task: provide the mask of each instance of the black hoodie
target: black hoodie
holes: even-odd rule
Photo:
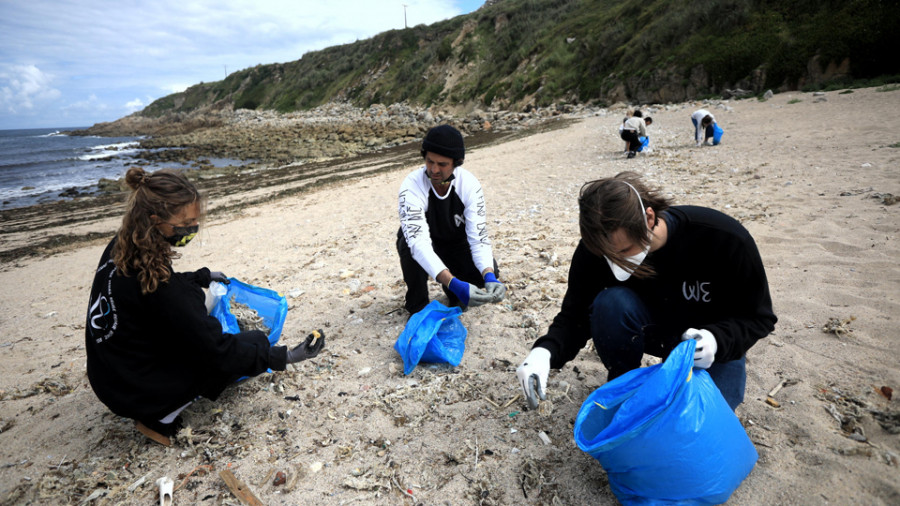
[[[687,328],[706,329],[712,332],[717,342],[716,363],[738,359],[760,339],[771,333],[777,320],[773,310],[766,275],[756,244],[750,234],[738,221],[716,210],[693,206],[673,206],[662,214],[668,228],[667,242],[661,248],[648,254],[644,262],[654,268],[656,275],[640,280],[633,275],[623,282],[617,281],[604,257],[593,255],[580,240],[570,266],[567,292],[563,300],[561,310],[554,319],[546,335],[538,339],[534,346],[547,348],[551,353],[551,367],[560,368],[575,357],[590,338],[590,307],[597,295],[606,287],[623,285],[635,291],[655,317],[654,323],[667,328],[675,342]]]
[[[118,271],[111,257],[114,238],[103,252],[92,286],[86,323],[87,372],[92,387],[99,399],[117,415],[142,420],[158,420],[199,396],[215,399],[225,387],[240,377],[256,375],[269,369],[284,370],[286,363],[286,347],[271,347],[265,334],[259,330],[235,335],[224,333],[217,319],[207,314],[203,288],[210,286],[210,271],[206,268],[188,273],[173,272],[168,282],[160,283],[155,293],[142,294],[139,281],[135,273],[125,277]]]

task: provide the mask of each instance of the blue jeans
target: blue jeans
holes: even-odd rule
[[[669,329],[655,321],[650,311],[634,291],[625,287],[618,286],[605,289],[599,293],[592,304],[590,319],[592,338],[599,356],[608,371],[608,381],[640,366],[644,352],[664,359],[681,340],[679,332],[684,330]],[[746,358],[725,362],[715,362],[707,371],[733,411],[743,400],[746,381]]]
[[[705,129],[705,136],[704,143],[709,139],[714,137],[714,129],[711,122]],[[696,134],[696,129],[698,125],[698,120],[691,118],[693,124],[695,128],[695,132]]]

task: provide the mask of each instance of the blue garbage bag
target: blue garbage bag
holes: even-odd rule
[[[213,308],[210,314],[219,320],[224,332],[234,334],[239,333],[240,329],[236,318],[230,309],[232,298],[238,303],[244,304],[255,310],[270,330],[267,337],[271,346],[279,341],[288,310],[288,305],[285,297],[275,291],[241,282],[234,278],[229,278],[230,284],[224,285],[228,291],[221,297]]]
[[[692,369],[695,340],[681,342],[662,364],[633,370],[605,384],[588,396],[577,415],[574,430],[575,440],[579,447],[600,462],[607,473],[610,488],[623,505],[649,504],[720,504],[725,502],[755,466],[758,455],[746,432],[707,372],[701,369]]]
[[[456,367],[461,361],[464,353],[467,330],[459,320],[462,310],[458,307],[448,308],[436,300],[430,302],[426,307],[411,316],[407,324],[395,343],[394,348],[402,357],[404,365],[404,374],[409,375],[418,363],[448,363]]]
[[[640,136],[639,139],[641,143],[639,147],[638,147],[636,151],[638,152],[642,152],[644,148],[646,148],[649,144],[649,137],[645,136]]]
[[[718,145],[721,141],[722,135],[723,137],[724,132],[720,126],[715,122],[713,125],[713,145]]]

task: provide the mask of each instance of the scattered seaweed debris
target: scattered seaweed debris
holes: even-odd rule
[[[230,302],[230,310],[236,319],[241,332],[245,332],[255,330],[260,330],[267,334],[271,331],[270,330],[258,312],[247,305],[236,302],[235,298],[233,295]]]
[[[839,338],[845,335],[851,334],[852,330],[848,325],[856,319],[856,317],[851,315],[847,318],[841,319],[834,317],[830,317],[826,323],[822,326],[822,331],[826,333],[832,333],[838,336]]]

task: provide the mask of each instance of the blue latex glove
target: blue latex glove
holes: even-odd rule
[[[506,292],[506,286],[500,283],[493,272],[489,272],[484,275],[485,285],[485,291],[493,297],[493,302],[498,302],[503,300]]]
[[[484,290],[454,277],[452,278],[448,288],[459,298],[463,305],[468,306],[476,307],[493,301],[493,296],[489,294]]]

